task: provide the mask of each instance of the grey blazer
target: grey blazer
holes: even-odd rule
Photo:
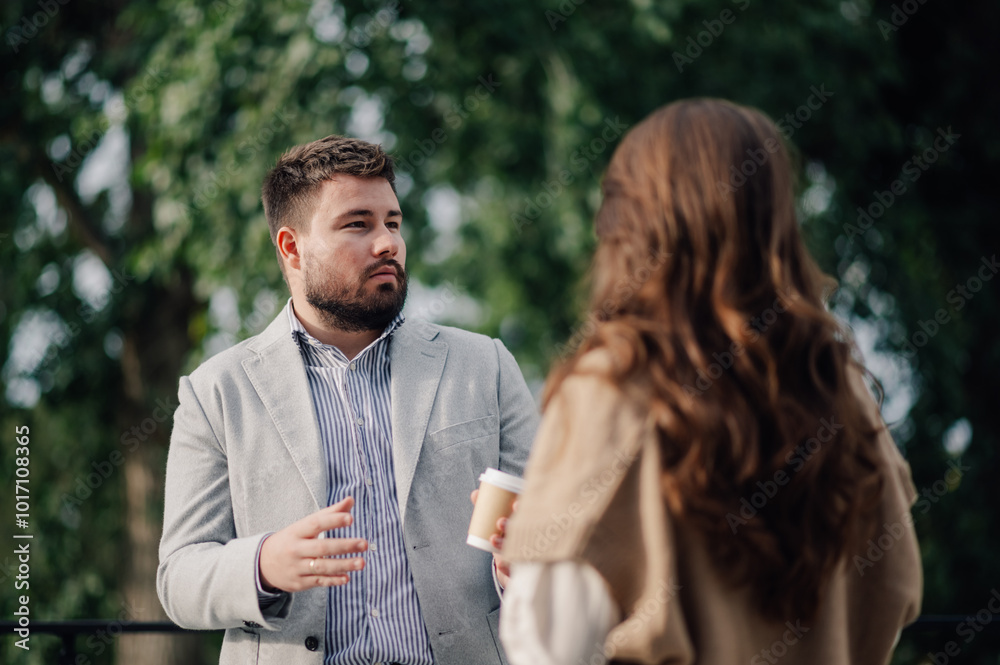
[[[264,536],[326,506],[328,476],[304,366],[283,310],[263,333],[207,360],[188,377],[182,377],[167,463],[164,524],[157,578],[158,595],[169,617],[180,626],[196,629],[226,629],[220,663],[322,664],[327,589],[291,593],[262,613],[256,593],[256,553]],[[537,426],[537,408],[514,359],[499,340],[444,326],[407,321],[393,333],[390,343],[392,419],[394,468],[404,538],[419,602],[438,665],[506,663],[498,636],[499,601],[492,581],[491,555],[464,544],[472,507],[468,494],[478,486],[478,476],[488,465],[521,476]]]

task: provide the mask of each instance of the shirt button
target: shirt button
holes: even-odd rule
[[[362,417],[358,417],[356,420],[357,425],[361,426],[364,422],[364,420]]]
[[[318,647],[319,643],[318,639],[313,636],[308,636],[305,640],[305,647],[310,651],[316,651]]]
[[[370,551],[377,551],[377,547],[376,543],[372,542],[370,542]]]
[[[356,363],[352,362],[348,366],[351,371],[356,371],[357,368]]]
[[[372,486],[373,484],[373,482],[371,478],[369,477],[370,478],[366,478],[365,481],[367,486]]]
[[[376,607],[371,610],[371,616],[376,618],[379,617],[379,611]]]

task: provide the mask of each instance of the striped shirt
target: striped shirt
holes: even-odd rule
[[[350,573],[350,582],[340,587],[329,587],[326,622],[325,665],[370,665],[378,663],[399,663],[407,665],[433,665],[434,661],[406,554],[396,494],[392,452],[389,345],[391,335],[404,320],[399,314],[376,340],[350,361],[338,348],[319,342],[303,328],[289,301],[288,310],[292,334],[303,358],[329,473],[328,506],[350,496],[354,497],[353,524],[326,534],[330,537],[367,539],[369,546],[363,570]]]

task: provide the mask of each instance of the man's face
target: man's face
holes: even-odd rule
[[[323,183],[316,195],[316,205],[307,229],[299,237],[301,264],[307,302],[317,309],[328,324],[345,331],[358,332],[383,329],[402,309],[406,297],[405,244],[400,233],[402,218],[398,201],[388,181],[383,178],[364,178],[338,173],[330,180]]]

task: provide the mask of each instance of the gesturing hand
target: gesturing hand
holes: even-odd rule
[[[353,517],[349,514],[354,504],[352,496],[312,514],[267,537],[262,544],[259,562],[260,578],[263,588],[270,591],[281,590],[293,592],[320,586],[339,586],[349,582],[348,572],[361,570],[364,566],[364,559],[360,557],[331,559],[323,557],[363,552],[367,549],[367,540],[354,538],[318,538],[321,533],[351,525]]]
[[[504,557],[494,552],[493,556],[497,572],[497,579],[502,588],[506,588],[509,582],[510,568],[510,564]],[[502,517],[497,520],[496,527],[500,534],[495,534],[490,537],[490,542],[496,549],[502,549],[508,518]],[[474,505],[477,501],[479,490],[477,489],[472,491],[470,498]],[[516,511],[517,505],[516,500],[512,506]]]

